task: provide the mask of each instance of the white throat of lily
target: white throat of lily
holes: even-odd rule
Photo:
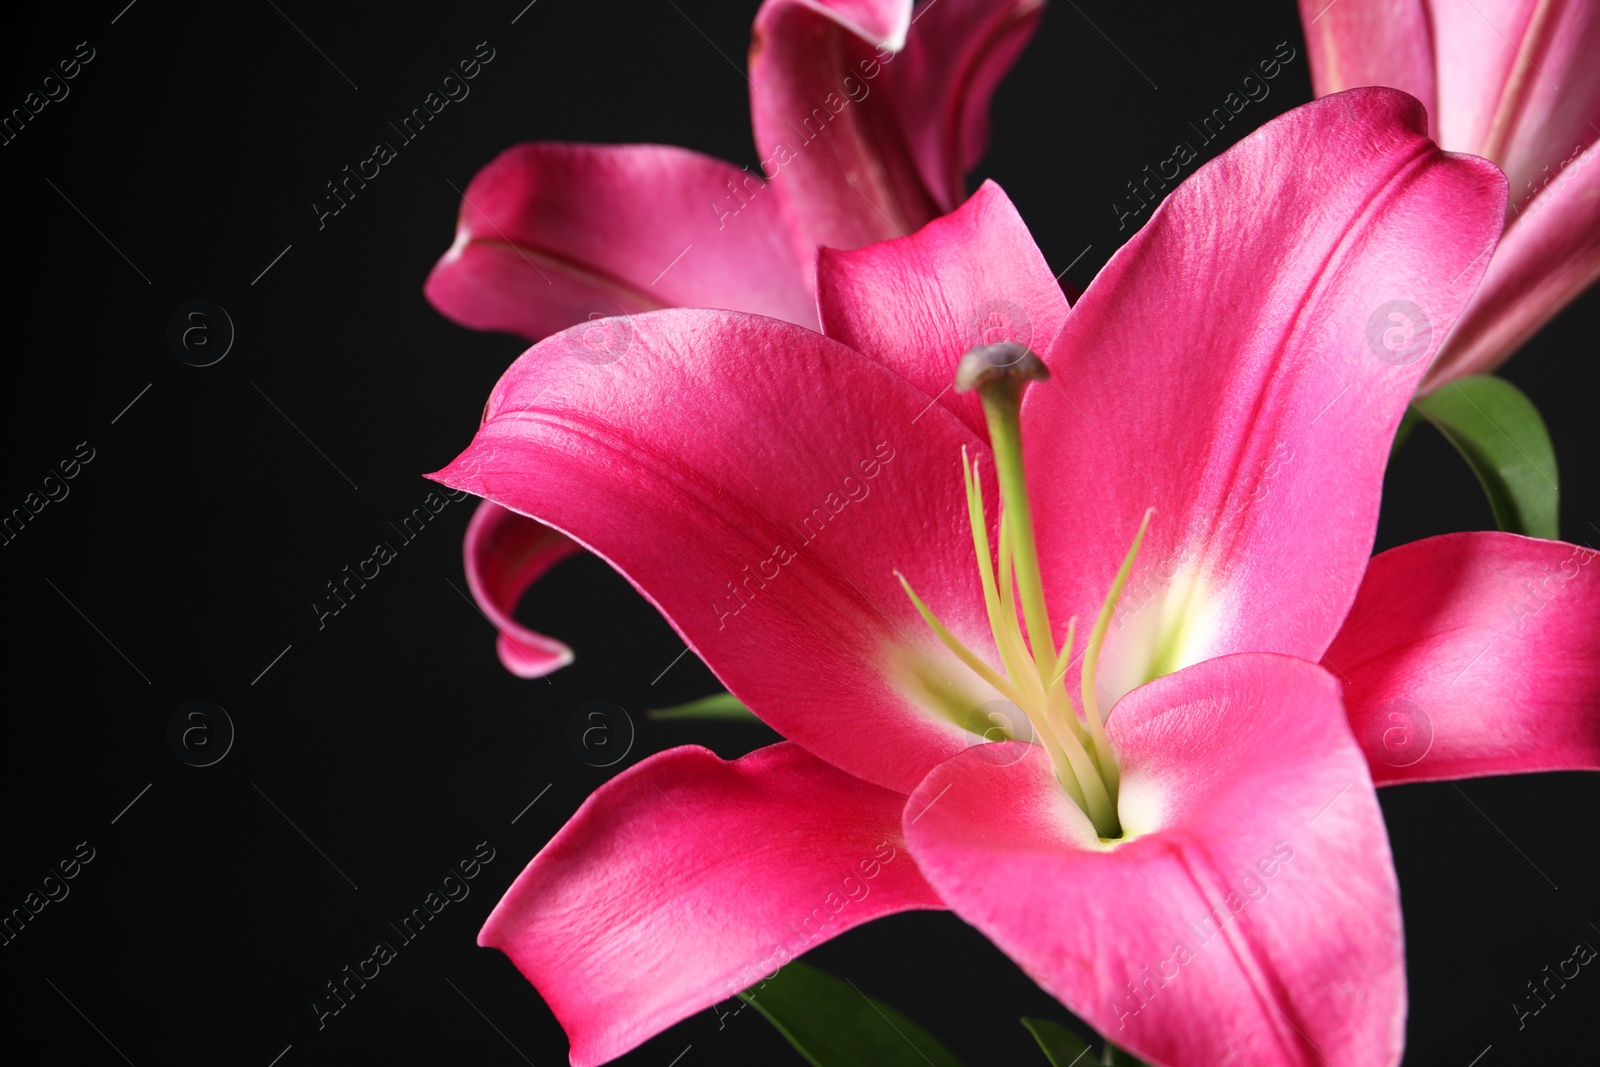
[[[1147,511],[1106,597],[1089,636],[1080,673],[1081,706],[1075,706],[1064,682],[1072,657],[1077,619],[1068,620],[1063,646],[1056,649],[1043,586],[1023,466],[1019,415],[1022,395],[1030,382],[1047,379],[1049,371],[1033,351],[1012,342],[975,347],[960,360],[954,381],[957,393],[978,392],[987,423],[1001,497],[998,551],[992,555],[977,466],[963,450],[962,463],[973,540],[989,623],[1005,671],[998,671],[962,644],[924,603],[899,571],[895,573],[922,618],[951,653],[1026,715],[1036,741],[1049,753],[1059,784],[1106,841],[1123,837],[1117,806],[1120,775],[1116,755],[1107,738],[1095,686],[1099,656],[1121,592],[1132,569],[1153,509]],[[970,730],[970,713],[945,701],[933,700],[936,708]],[[1018,619],[1018,601],[1027,636]]]

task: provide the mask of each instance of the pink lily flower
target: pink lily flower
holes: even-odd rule
[[[1316,94],[1321,96],[1359,86],[1391,86],[1422,100],[1430,115],[1432,137],[1446,149],[1480,155],[1497,163],[1509,177],[1510,195],[1506,228],[1482,284],[1420,387],[1426,393],[1457,377],[1492,371],[1600,276],[1600,64],[1600,5],[1584,0],[1563,4],[1523,0],[1300,0]]]
[[[476,175],[464,194],[455,242],[431,271],[424,293],[440,312],[469,328],[506,331],[534,341],[579,322],[670,307],[717,307],[763,314],[816,329],[815,262],[817,247],[854,248],[911,232],[964,200],[963,176],[980,159],[988,138],[988,100],[1037,27],[1044,0],[927,0],[913,13],[912,0],[766,0],[755,19],[748,75],[760,172],[670,146],[527,143],[509,148]],[[463,547],[471,592],[498,631],[501,663],[522,677],[541,677],[572,661],[570,648],[515,622],[514,605],[536,578],[576,550],[564,539],[487,501],[474,520]],[[627,353],[632,332],[625,321],[589,328],[569,353],[588,362],[609,362]]]
[[[732,692],[789,740],[728,763],[693,745],[651,756],[598,789],[520,875],[480,932],[538,987],[570,1038],[575,1067],[599,1064],[750,985],[820,941],[889,912],[947,907],[978,928],[1060,1001],[1119,1045],[1157,1065],[1392,1064],[1400,1059],[1406,999],[1399,894],[1373,782],[1600,765],[1597,569],[1573,546],[1494,533],[1434,538],[1369,561],[1389,441],[1427,363],[1381,360],[1366,337],[1371,310],[1394,298],[1423,302],[1448,326],[1470,298],[1503,220],[1505,180],[1487,161],[1443,153],[1426,138],[1423,109],[1403,93],[1370,88],[1337,95],[1281,116],[1195,172],[1112,259],[1072,311],[1011,204],[994,184],[908,238],[818,257],[821,333],[737,311],[669,310],[635,317],[631,358],[599,366],[550,359],[571,331],[532,348],[497,384],[473,444],[435,478],[552,525],[611,563],[651,600]],[[973,338],[972,315],[1000,300],[1017,310],[1024,336]],[[1541,591],[1515,619],[1505,608],[1529,580]],[[1430,752],[1414,757],[1423,713],[1431,717]],[[991,723],[1018,740],[981,744]]]

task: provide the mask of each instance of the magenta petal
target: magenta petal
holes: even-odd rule
[[[1093,618],[1146,508],[1157,509],[1105,653],[1102,700],[1108,702],[1153,674],[1228,652],[1271,651],[1319,659],[1352,601],[1371,551],[1385,466],[1393,434],[1430,356],[1455,321],[1488,261],[1504,213],[1504,178],[1485,160],[1442,153],[1424,137],[1424,114],[1414,99],[1392,90],[1358,89],[1322,99],[1276,118],[1184,181],[1098,275],[1070,314],[1051,355],[1052,380],[1030,390],[1022,412],[1043,556],[1055,617]],[[1432,324],[1405,346],[1391,346],[1396,317]]]
[[[1491,371],[1571,301],[1600,278],[1600,144],[1590,143],[1588,150],[1552,165],[1550,173],[1556,176],[1529,201],[1513,190],[1513,201],[1518,207],[1469,307],[1421,386],[1427,392],[1456,377]]]
[[[912,17],[912,0],[797,0],[840,25],[865,41],[886,50],[897,51],[904,47]]]
[[[666,146],[529,143],[507,149],[473,178],[463,198],[455,243],[435,265],[424,291],[439,311],[469,328],[502,330],[534,340],[588,319],[675,306],[719,306],[769,315],[815,326],[815,307],[781,222],[775,198],[756,175],[694,152]]]
[[[1108,729],[1123,766],[1120,817],[1132,839],[1107,849],[1056,783],[1049,762],[1037,746],[978,746],[943,764],[919,787],[905,808],[906,838],[924,876],[958,915],[981,930],[1046,989],[1112,1042],[1150,1061],[1174,1067],[1268,1067],[1274,1065],[1381,1067],[1398,1062],[1403,1040],[1406,998],[1399,895],[1382,818],[1363,755],[1350,736],[1334,678],[1308,663],[1267,655],[1239,655],[1208,661],[1136,689],[1121,703]]]
[[[1411,92],[1428,105],[1434,137],[1445,149],[1483,155],[1500,165],[1509,177],[1511,211],[1505,236],[1479,291],[1420,388],[1427,393],[1455,377],[1492,370],[1600,275],[1600,159],[1595,146],[1600,122],[1600,4],[1510,0],[1300,0],[1318,96],[1354,86],[1384,84]]]
[[[910,14],[909,0],[861,0],[848,4],[801,0],[767,0],[756,16],[750,53],[751,111],[762,172],[769,177],[794,242],[795,253],[809,274],[817,246],[853,248],[910,232],[939,214],[943,206],[924,186],[893,98],[892,71]],[[881,47],[887,27],[899,27],[902,36]]]
[[[1320,97],[1363,86],[1383,86],[1401,90],[1420,100],[1429,115],[1431,133],[1438,139],[1438,95],[1429,4],[1422,0],[1298,0],[1304,26],[1315,96]]]
[[[580,551],[580,547],[556,530],[488,501],[481,502],[468,526],[463,545],[468,588],[481,611],[497,630],[497,651],[502,664],[512,673],[525,678],[540,678],[573,662],[573,653],[565,644],[525,628],[512,617],[518,601],[529,586],[560,561]]]
[[[963,176],[977,164],[988,143],[990,97],[1035,32],[1044,9],[1043,0],[923,0],[911,25],[905,49],[892,71],[897,106],[909,146],[925,184],[945,212],[954,208],[964,197]]]
[[[1374,780],[1384,784],[1560,769],[1600,769],[1600,574],[1594,551],[1565,543],[1490,532],[1443,535],[1403,546],[1375,556],[1346,624],[1323,661],[1345,680],[1345,699],[1354,733],[1367,751]]]
[[[1430,113],[1432,135],[1445,149],[1487,156],[1510,175],[1513,203],[1520,201],[1525,183],[1583,146],[1593,144],[1593,123],[1600,115],[1600,68],[1593,61],[1600,44],[1600,10],[1592,3],[1552,3],[1529,0],[1300,0],[1316,94],[1322,96],[1358,86],[1389,86],[1420,98]]]
[[[1545,8],[1545,17],[1530,19],[1539,36],[1536,51],[1523,48],[1521,76],[1524,90],[1518,104],[1519,113],[1510,129],[1502,165],[1512,183],[1514,203],[1530,192],[1561,170],[1561,161],[1578,154],[1584,147],[1592,148],[1600,137],[1600,65],[1594,61],[1600,53],[1600,7],[1592,2],[1554,4],[1520,1],[1523,8]]]
[[[825,333],[893,369],[961,417],[979,436],[988,436],[976,395],[958,396],[950,389],[960,356],[977,345],[1011,340],[1048,353],[1067,318],[1068,303],[1015,208],[999,186],[986,181],[960,209],[933,221],[913,235],[852,251],[823,248],[818,257],[818,303]]]
[[[1511,181],[1514,203],[1526,182],[1571,153],[1575,144],[1592,144],[1597,132],[1589,124],[1600,117],[1600,67],[1594,60],[1600,49],[1600,11],[1592,2],[1552,3],[1547,0],[1432,0],[1431,7],[1432,38],[1438,72],[1438,140],[1448,148],[1487,156],[1502,166]]]
[[[596,791],[514,882],[479,934],[479,944],[501,949],[539,990],[569,1036],[573,1067],[606,1063],[682,1019],[754,985],[809,948],[872,919],[899,911],[943,907],[905,851],[899,823],[905,796],[863,783],[783,742],[730,762],[692,745],[657,754],[614,778]]]
[[[729,312],[670,310],[634,317],[627,354],[608,364],[555,357],[579,331],[566,331],[528,350],[496,385],[472,445],[436,478],[554,526],[611,563],[646,595],[732,692],[781,733],[843,769],[904,793],[971,736],[915,707],[896,678],[896,663],[964,679],[967,671],[946,660],[893,575],[897,567],[969,647],[993,650],[965,517],[960,449],[988,450],[968,429],[903,378],[824,336],[782,322]]]

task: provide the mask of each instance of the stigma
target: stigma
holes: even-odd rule
[[[990,628],[1001,665],[998,669],[961,643],[899,573],[895,572],[913,605],[941,643],[981,679],[1024,713],[1036,742],[1049,754],[1058,783],[1103,838],[1111,842],[1123,836],[1117,808],[1120,772],[1096,695],[1096,674],[1101,649],[1152,514],[1147,510],[1092,626],[1083,651],[1078,701],[1074,703],[1065,679],[1074,659],[1077,618],[1068,619],[1063,643],[1057,648],[1045,594],[1023,464],[1020,419],[1021,397],[1030,383],[1048,379],[1049,371],[1035,353],[1018,344],[1004,343],[973,348],[958,364],[954,386],[958,393],[977,392],[986,418],[1000,493],[998,544],[991,545],[978,465],[962,448],[962,469],[974,550]],[[969,729],[965,716],[946,702],[932,701],[939,709]]]

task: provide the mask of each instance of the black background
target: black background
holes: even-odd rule
[[[309,601],[427,494],[421,473],[441,467],[469,440],[491,385],[524,345],[451,325],[422,299],[422,279],[452,238],[460,187],[505,145],[529,139],[669,142],[755,166],[742,68],[755,1],[653,0],[623,6],[563,0],[325,7],[289,0],[231,6],[113,1],[7,17],[1,104],[8,111],[82,40],[96,57],[0,156],[8,210],[3,510],[15,506],[84,440],[95,458],[0,554],[7,593],[3,908],[8,911],[81,840],[96,857],[1,953],[9,1046],[84,1064],[277,1063],[565,1063],[566,1039],[541,1000],[501,955],[474,946],[476,929],[515,874],[601,781],[651,752],[697,740],[731,757],[772,739],[763,727],[650,722],[643,710],[713,692],[715,680],[691,655],[665,672],[683,644],[628,585],[590,557],[565,563],[521,609],[524,620],[572,644],[579,662],[545,682],[516,680],[497,665],[491,628],[465,599],[459,545],[472,504],[452,504],[320,632]],[[1594,824],[1600,781],[1566,774],[1389,789],[1383,797],[1403,889],[1411,987],[1408,1063],[1496,1064],[1592,1060],[1600,974],[1589,968],[1519,1032],[1511,1003],[1543,967],[1600,938]],[[1292,3],[1148,6],[1058,2],[996,99],[993,144],[980,172],[1003,183],[1053,266],[1082,288],[1124,238],[1110,203],[1283,40],[1298,56],[1229,130],[1228,141],[1310,97],[1301,31]],[[1067,1014],[982,937],[946,913],[880,920],[808,957],[922,1021],[971,1064],[1041,1063],[1017,1016]],[[1564,537],[1599,540],[1591,383],[1600,293],[1589,292],[1506,368],[1546,414],[1562,466]],[[1432,431],[1418,431],[1392,470],[1378,546],[1493,524],[1472,476]],[[482,840],[496,853],[473,886],[320,1032],[307,1002]],[[308,204],[482,40],[496,51],[480,77],[321,231]],[[686,1066],[799,1060],[754,1012],[719,1023],[703,1011],[619,1062]],[[613,700],[631,712],[638,741],[620,766],[598,771],[578,760],[564,738],[570,712],[587,699]],[[184,365],[164,342],[169,314],[195,297],[225,306],[238,331],[228,358],[206,369]],[[227,759],[202,769],[175,759],[164,733],[174,707],[196,697],[225,706],[238,732]]]

